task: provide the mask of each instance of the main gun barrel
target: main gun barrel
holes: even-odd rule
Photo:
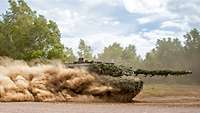
[[[167,70],[150,70],[152,71],[148,70],[138,69],[134,71],[134,73],[136,76],[140,74],[142,74],[146,76],[150,75],[151,76],[158,75],[162,76],[175,75],[185,75],[192,74],[192,72],[190,71],[181,71]]]

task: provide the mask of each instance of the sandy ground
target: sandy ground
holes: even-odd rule
[[[196,106],[200,106],[200,86],[196,85],[181,85],[157,84],[153,84],[149,85],[144,85],[144,88],[142,92],[133,99],[139,104],[157,104],[178,105],[187,105],[192,106],[192,105]]]
[[[196,106],[190,107],[192,106],[168,106],[156,105],[152,106],[146,105],[139,105],[131,103],[85,103],[0,103],[0,113],[200,113],[200,107]]]

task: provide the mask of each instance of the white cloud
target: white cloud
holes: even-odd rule
[[[138,24],[142,24],[151,23],[153,22],[167,20],[172,20],[178,18],[178,15],[173,13],[166,10],[163,10],[163,11],[152,14],[146,14],[136,20],[140,23]]]
[[[140,13],[145,14],[154,13],[158,13],[164,11],[166,6],[166,1],[168,0],[122,0],[126,9],[131,13]]]
[[[155,45],[157,40],[159,39],[168,38],[169,38],[169,37],[173,39],[174,38],[180,38],[178,39],[182,42],[185,40],[183,36],[185,33],[186,32],[176,32],[172,31],[160,30],[151,30],[153,31],[145,32],[141,32],[140,35],[144,38],[148,39],[149,43],[152,43],[150,44]]]
[[[199,19],[200,17],[200,12],[199,8],[200,2],[199,0],[189,0],[191,1],[185,0],[122,0],[125,7],[128,12],[132,14],[137,14],[142,15],[141,17],[137,18],[137,22],[138,20],[139,24],[143,24],[150,23],[158,21],[162,22],[162,26],[160,28],[168,27],[169,23],[172,28],[172,22],[168,22],[166,23],[162,21],[173,21],[174,25],[174,27],[178,27],[182,29],[179,30],[188,30],[187,28],[191,27],[190,26],[190,24],[195,24],[200,23]],[[181,22],[174,22],[174,20],[177,21],[177,20]]]
[[[182,31],[186,31],[190,29],[190,28],[187,22],[178,20],[173,20],[169,21],[165,21],[162,23],[161,24],[160,28],[176,28]]]
[[[120,5],[119,2],[120,4],[120,0],[79,0],[86,5],[92,7],[90,6],[94,6],[102,4],[106,4],[112,6],[116,6]]]
[[[144,24],[152,22],[157,20],[163,17],[156,15],[148,15],[150,16],[145,16],[137,19],[137,20],[139,23],[140,24]]]
[[[68,9],[62,9],[62,12],[61,9],[57,8],[53,8],[55,9],[51,9],[47,11],[48,10],[38,10],[38,13],[44,15],[49,19],[52,19],[53,20],[58,24],[59,28],[60,29],[62,33],[66,32],[70,33],[68,32],[72,32],[73,33],[76,28],[75,28],[78,22],[79,23],[83,20],[80,20],[84,18],[78,15],[80,14],[78,12],[72,11]]]
[[[121,24],[120,23],[120,21],[113,19],[115,18],[108,17],[104,17],[100,19],[102,22],[102,24],[109,25],[113,26]]]

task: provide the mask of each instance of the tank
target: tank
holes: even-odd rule
[[[108,90],[102,93],[102,92],[97,93],[99,92],[92,93],[93,96],[97,96],[101,99],[108,101],[128,102],[129,102],[133,100],[133,98],[141,92],[143,88],[143,82],[139,77],[139,75],[143,75],[145,77],[149,76],[150,77],[157,76],[161,76],[165,77],[170,75],[172,76],[176,76],[192,74],[192,72],[190,71],[182,71],[162,70],[149,70],[139,69],[135,69],[132,67],[127,67],[122,65],[118,65],[114,63],[106,62],[92,61],[84,60],[84,58],[80,58],[76,61],[72,63],[67,63],[65,64],[66,68],[74,68],[83,69],[93,74],[99,83],[111,87],[111,90]]]

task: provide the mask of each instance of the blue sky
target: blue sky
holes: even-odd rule
[[[136,47],[137,53],[143,57],[145,56],[145,53],[150,51],[155,45],[157,39],[170,37],[174,38],[178,38],[184,42],[183,35],[192,28],[200,28],[200,12],[199,8],[200,4],[200,0],[26,0],[30,7],[34,10],[43,15],[47,18],[53,20],[57,23],[62,34],[61,42],[67,47],[71,47],[76,51],[78,46],[79,40],[84,39],[87,44],[91,45],[92,49],[95,54],[102,52],[103,48],[114,42],[119,42],[124,48],[130,44],[134,44]],[[7,0],[0,0],[0,13],[4,13],[8,7]]]

